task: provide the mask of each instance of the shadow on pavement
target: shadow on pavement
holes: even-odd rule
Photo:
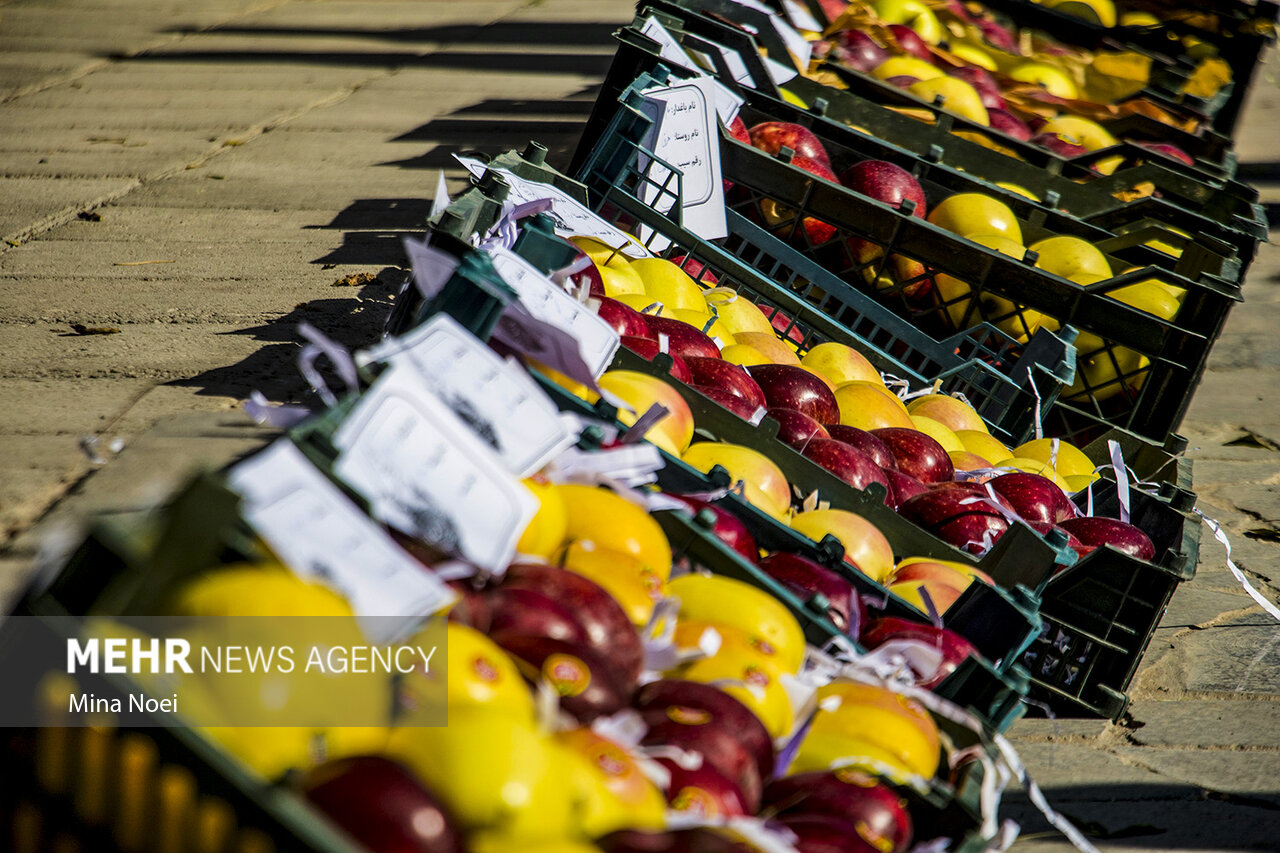
[[[311,37],[324,36],[379,39],[397,42],[438,42],[449,43],[471,41],[483,38],[487,43],[520,45],[535,44],[556,44],[575,45],[608,43],[620,25],[611,23],[534,21],[504,22],[499,21],[488,25],[447,25],[417,28],[380,29],[312,27],[287,27],[226,25],[206,29],[196,28],[170,28],[162,32],[189,35],[219,34]]]

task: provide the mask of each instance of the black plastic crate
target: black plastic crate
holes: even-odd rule
[[[745,218],[769,224],[769,230],[847,282],[882,281],[891,257],[905,258],[916,270],[879,290],[875,297],[935,340],[973,323],[994,322],[1012,334],[1026,334],[1044,323],[1053,328],[1072,325],[1092,336],[1080,344],[1078,382],[1063,393],[1046,427],[1049,433],[1084,443],[1109,426],[1119,426],[1160,443],[1178,426],[1230,307],[1239,300],[1239,264],[1229,245],[1209,238],[1186,244],[1177,260],[1144,244],[1149,238],[1171,239],[1156,226],[1094,241],[1109,257],[1113,269],[1132,265],[1136,270],[1095,284],[1080,285],[1034,267],[1034,252],[1017,259],[974,243],[901,210],[868,199],[722,135],[722,162],[726,177],[735,183],[728,206]],[[583,167],[591,191],[635,200],[654,189],[639,164],[647,154],[637,144],[648,120],[625,103]],[[1172,320],[1165,320],[1109,297],[1110,291],[1150,280],[1181,290],[1183,299]],[[808,218],[829,225],[836,236],[819,245],[811,244],[804,223]],[[851,239],[878,247],[878,259],[860,262],[844,249]],[[1055,235],[1030,216],[1020,222],[1026,242]],[[828,292],[808,280],[794,290],[809,302],[820,306]],[[662,203],[678,198],[679,181],[666,181]],[[622,170],[602,171],[597,164],[623,165]],[[949,294],[934,282],[951,282]],[[1074,233],[1086,240],[1088,231],[1076,228]]]

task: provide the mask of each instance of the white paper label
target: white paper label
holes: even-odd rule
[[[772,25],[800,67],[807,68],[811,57],[812,47],[797,30],[779,16],[773,9],[755,0],[732,0],[737,4],[769,15]],[[814,21],[815,26],[809,28],[820,33],[823,28]],[[788,15],[792,14],[789,8]]]
[[[429,299],[437,294],[446,284],[458,265],[458,259],[449,253],[410,238],[403,238],[402,243],[404,250],[410,261],[414,283],[424,298]]]
[[[522,257],[508,249],[494,248],[489,252],[495,268],[506,282],[519,294],[520,301],[533,317],[565,331],[575,338],[582,359],[590,370],[593,379],[597,378],[607,369],[619,346],[620,340],[616,331],[593,311],[559,287]]]
[[[305,580],[321,580],[346,597],[369,638],[378,643],[395,641],[416,628],[427,617],[452,603],[457,597],[443,582],[413,559],[307,460],[297,447],[283,438],[230,470],[229,486],[242,496],[242,511],[247,521],[288,567]]]
[[[658,158],[681,173],[680,200],[683,226],[706,240],[718,239],[728,235],[720,163],[720,138],[715,116],[710,106],[712,95],[707,78],[694,78],[669,86],[645,91],[645,113],[655,120],[642,144]],[[672,205],[670,197],[658,189],[664,185],[670,190],[676,186],[669,169],[653,161],[646,170],[647,181],[642,190],[642,200],[665,212]]]
[[[721,54],[730,73],[738,83],[754,89],[758,88],[756,83],[745,63],[738,52],[714,42],[707,42]],[[710,72],[714,73],[717,67],[713,58],[707,54],[697,50],[690,49],[690,54]]]
[[[482,568],[499,572],[511,561],[517,539],[537,509],[537,500],[506,468],[491,447],[485,443],[435,395],[413,371],[392,366],[359,401],[332,437],[340,455],[333,468],[339,477],[369,499],[374,517],[447,552],[459,554]]]
[[[768,57],[762,57],[762,61],[764,65],[775,85],[780,85],[798,76],[797,72],[794,68],[790,67]]]
[[[690,71],[701,72],[699,67],[671,32],[653,17],[648,17],[642,27],[641,33],[657,42],[660,48],[660,57]],[[714,90],[714,101],[717,112],[725,124],[730,123],[737,114],[744,100],[722,83],[711,77]],[[727,56],[733,54],[728,49],[723,49]],[[732,69],[734,60],[729,60]],[[737,62],[741,64],[741,59],[737,57]]]
[[[552,185],[524,179],[505,169],[499,168],[494,170],[512,187],[507,199],[517,205],[547,199],[551,199],[552,207],[548,214],[554,220],[556,233],[561,236],[589,236],[616,248],[632,258],[652,257],[651,253],[631,237],[610,224],[573,198]],[[476,177],[480,177],[490,167],[474,159],[455,155],[456,159]]]
[[[576,441],[555,406],[521,366],[502,359],[449,315],[440,314],[399,338],[387,339],[372,349],[356,354],[359,365],[380,362],[414,371],[463,420],[476,426],[478,435],[493,446],[510,469],[522,477],[533,473]]]
[[[783,8],[792,25],[797,29],[821,33],[824,29],[823,25],[815,18],[806,6],[797,0],[782,0]]]

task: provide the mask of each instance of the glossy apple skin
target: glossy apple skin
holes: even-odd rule
[[[623,335],[620,339],[620,344],[648,361],[653,361],[660,351],[660,343],[652,338],[640,338]],[[684,359],[677,355],[668,352],[668,355],[672,362],[669,374],[674,378],[687,384],[692,381],[692,375]]]
[[[300,783],[304,796],[330,819],[372,853],[463,853],[465,846],[450,817],[441,804],[423,788],[409,771],[397,762],[380,756],[369,755],[337,759],[323,764],[307,772]]]
[[[998,511],[982,502],[964,503],[966,499],[987,494],[979,486],[963,483],[942,483],[921,494],[905,500],[897,509],[900,515],[932,532],[940,538],[962,550],[977,554],[983,551],[982,543],[986,536],[994,543],[1008,528],[1008,523]]]
[[[900,427],[887,427],[871,431],[874,435],[886,444],[897,463],[897,469],[927,484],[951,481],[954,477],[954,466],[946,450],[933,438],[916,430]]]
[[[646,316],[625,303],[606,296],[599,298],[600,304],[596,313],[622,336],[654,339],[655,337],[650,330]]]
[[[752,375],[742,367],[719,358],[691,357],[686,362],[692,376],[691,384],[701,387],[708,386],[721,389],[730,394],[741,399],[751,407],[751,411],[768,405],[767,397]]]
[[[666,790],[667,801],[672,809],[693,816],[698,816],[709,819],[724,818],[748,814],[740,792],[735,784],[721,773],[709,762],[705,761],[696,769],[688,769],[669,759],[661,757],[655,760],[670,773],[670,782]]]
[[[598,298],[606,298],[607,296],[601,275],[597,266],[591,261],[579,272],[573,275],[573,281],[580,282],[585,279],[589,285],[589,295]],[[565,239],[565,242],[576,250],[575,261],[585,258],[591,259],[586,253]]]
[[[872,483],[878,483],[886,489],[886,494],[890,487],[883,470],[875,464],[871,457],[849,444],[833,439],[814,439],[807,444],[801,452],[807,458],[834,474],[842,480],[857,489],[864,490]]]
[[[760,560],[758,564],[766,573],[796,593],[804,601],[818,593],[822,594],[829,603],[827,614],[833,625],[843,632],[848,632],[851,624],[859,626],[865,624],[866,618],[865,606],[853,585],[834,571],[798,554],[778,552]]]
[[[625,707],[634,688],[634,681],[628,680],[612,660],[601,655],[591,645],[566,642],[545,637],[504,634],[501,640],[493,638],[505,651],[529,665],[520,668],[531,683],[536,682],[537,674],[552,681],[560,693],[560,708],[582,723],[588,723],[598,717],[613,714]],[[569,673],[568,678],[562,677],[566,669]],[[550,668],[553,672],[542,671]]]
[[[744,523],[731,513],[714,504],[692,497],[667,493],[667,496],[682,502],[695,514],[706,510],[716,518],[711,532],[723,542],[750,562],[755,562],[759,557],[759,549],[752,535]]]
[[[764,805],[780,814],[811,814],[828,815],[855,823],[859,837],[887,853],[904,853],[911,843],[914,828],[904,799],[869,774],[850,768],[836,771],[816,771],[798,774],[774,780],[765,788]]]
[[[1092,546],[1086,546],[1073,534],[1057,525],[1034,521],[1028,521],[1028,526],[1044,536],[1052,530],[1058,530],[1067,537],[1066,542],[1067,546],[1076,553],[1078,557],[1082,558],[1096,549]]]
[[[530,637],[544,637],[574,644],[586,644],[590,641],[588,632],[567,603],[541,591],[528,588],[499,586],[486,595],[490,610],[490,635],[500,646],[509,634]]]
[[[840,31],[832,36],[833,45],[829,54],[829,59],[861,72],[868,73],[888,59],[891,54],[869,35],[861,30],[851,29]]]
[[[766,416],[779,424],[777,436],[779,440],[800,451],[814,438],[830,438],[827,428],[808,415],[793,409],[774,407],[767,408]]]
[[[1015,512],[1025,520],[1056,524],[1075,517],[1074,507],[1059,487],[1049,479],[1037,474],[1025,472],[1014,472],[996,477],[988,481],[988,485],[1005,499]]]
[[[744,420],[751,420],[760,408],[719,386],[711,386],[694,384],[690,386],[711,400]]]
[[[1033,131],[1022,120],[1005,110],[998,108],[988,108],[988,118],[990,127],[1022,141],[1028,141],[1033,137]]]
[[[1149,537],[1139,528],[1131,524],[1114,519],[1094,516],[1085,516],[1059,522],[1058,526],[1075,536],[1083,545],[1094,548],[1108,546],[1141,560],[1150,561],[1155,558],[1155,547]]]
[[[700,357],[719,358],[720,350],[711,338],[695,327],[676,319],[658,316],[650,316],[646,318],[653,337],[657,339],[658,335],[665,334],[668,339],[668,352],[679,356],[687,361],[691,357]]]
[[[706,828],[698,827],[662,832],[648,832],[637,830],[620,830],[596,840],[595,843],[603,853],[753,853],[753,849]]]
[[[762,782],[754,757],[733,731],[719,726],[707,725],[688,725],[669,719],[652,723],[642,742],[644,746],[668,745],[701,754],[703,759],[735,785],[745,808],[752,813],[758,808]]]
[[[848,168],[840,177],[841,183],[855,191],[896,208],[905,200],[913,201],[916,205],[912,214],[923,219],[927,213],[927,205],[925,193],[917,180],[911,173],[897,165],[887,161],[868,159],[859,162]]]
[[[1195,160],[1186,152],[1177,146],[1169,143],[1157,142],[1137,142],[1138,145],[1151,151],[1180,161],[1189,166],[1195,166]]]
[[[692,730],[708,729],[725,732],[746,751],[757,785],[749,806],[759,804],[759,781],[772,777],[775,757],[773,743],[764,725],[754,713],[734,697],[711,685],[679,679],[661,679],[641,686],[632,697],[632,705],[650,727],[673,725]],[[706,758],[746,793],[741,777],[746,774],[738,762],[737,751],[731,749],[723,759],[701,750]]]
[[[927,45],[913,29],[903,24],[891,24],[887,27],[894,37],[900,49],[910,55],[934,65],[934,57]]]
[[[917,82],[920,82],[919,78],[909,75],[894,75],[885,79],[884,82],[895,87],[903,89],[908,89]]]
[[[490,609],[484,591],[477,588],[470,579],[463,579],[448,582],[448,586],[458,594],[458,600],[449,611],[448,621],[466,625],[484,633],[488,632],[490,624]]]
[[[780,816],[776,820],[797,836],[795,847],[798,853],[881,853],[875,846],[863,840],[857,833],[857,828],[853,822],[830,815],[794,813]]]
[[[1083,146],[1068,141],[1055,133],[1041,133],[1033,136],[1029,141],[1063,158],[1073,158],[1087,153],[1087,149]]]
[[[850,444],[870,456],[875,463],[883,469],[896,471],[898,467],[892,452],[884,442],[872,433],[855,427],[843,424],[831,424],[826,427],[831,438]]]
[[[912,476],[895,469],[883,469],[889,485],[889,493],[886,498],[886,503],[895,510],[899,509],[904,501],[929,490],[928,486]]]
[[[811,130],[799,124],[787,122],[770,121],[757,124],[749,129],[751,145],[775,157],[784,147],[789,148],[799,157],[807,158],[823,165],[829,172],[831,165],[829,155],[822,143]]]
[[[533,590],[548,595],[570,608],[587,634],[587,641],[614,662],[630,682],[638,679],[643,668],[644,656],[643,643],[624,609],[605,589],[586,577],[558,567],[531,563],[517,563],[508,567],[502,582],[502,588]]]
[[[771,407],[794,409],[825,425],[839,421],[839,407],[831,388],[820,378],[804,368],[791,365],[766,364],[749,366],[746,370],[762,391],[767,405]]]
[[[870,621],[860,636],[860,642],[869,649],[873,649],[892,639],[916,640],[938,649],[942,656],[942,661],[935,675],[919,685],[930,690],[939,684],[962,662],[971,654],[976,654],[974,647],[967,639],[951,630],[928,624],[914,622],[897,617],[883,617]]]
[[[969,65],[954,69],[948,72],[950,76],[954,77],[970,84],[978,93],[984,107],[989,110],[994,109],[1005,110],[1007,105],[994,78],[989,71],[978,66]]]

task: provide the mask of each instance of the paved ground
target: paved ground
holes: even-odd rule
[[[37,552],[31,525],[43,517],[46,531],[88,510],[143,506],[195,464],[225,460],[262,440],[235,408],[253,387],[283,401],[301,392],[294,367],[297,322],[307,320],[343,341],[367,341],[384,312],[387,290],[378,279],[350,284],[348,277],[400,264],[399,236],[421,227],[438,171],[464,146],[494,152],[536,137],[562,156],[573,145],[611,51],[608,33],[631,12],[621,0],[347,0],[101,0],[78,3],[0,1],[0,367],[0,591],[12,588]],[[1022,721],[1013,738],[1050,797],[1109,850],[1280,850],[1280,630],[1243,593],[1222,564],[1223,551],[1207,535],[1197,578],[1179,590],[1132,688],[1132,719],[1124,725],[1074,721]],[[1248,280],[1246,308],[1234,314],[1186,424],[1203,509],[1226,524],[1238,560],[1272,599],[1280,599],[1280,350],[1280,250],[1266,245]],[[1273,61],[1256,84],[1239,142],[1241,161],[1256,175],[1275,174],[1280,102]],[[1067,850],[1030,817],[1017,851]],[[91,435],[105,458],[115,437],[126,447],[119,460],[99,468],[79,446]]]

